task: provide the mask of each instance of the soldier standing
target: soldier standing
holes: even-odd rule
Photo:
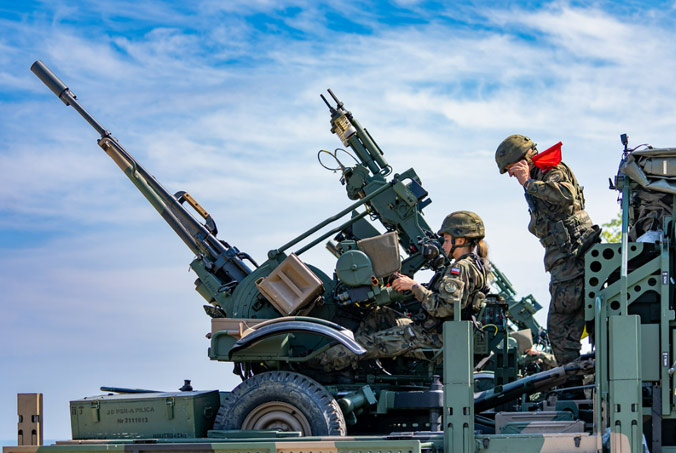
[[[356,340],[368,351],[358,358],[342,345],[335,345],[320,357],[319,364],[326,371],[340,370],[351,365],[355,368],[358,360],[395,357],[401,355],[426,360],[424,349],[441,349],[443,336],[441,329],[443,322],[453,318],[455,302],[461,308],[461,319],[469,319],[480,310],[488,292],[486,263],[487,247],[483,240],[485,233],[483,222],[477,214],[467,211],[458,211],[446,216],[438,233],[444,237],[443,250],[452,261],[444,270],[442,276],[429,288],[402,274],[391,285],[398,292],[410,290],[414,296],[421,304],[422,309],[415,321],[387,307],[379,307],[368,314],[355,333]]]
[[[523,186],[530,213],[529,231],[537,237],[545,249],[544,264],[551,277],[549,288],[551,299],[548,315],[548,334],[556,360],[561,365],[577,359],[580,355],[580,341],[584,328],[584,253],[593,243],[598,242],[600,228],[593,224],[585,210],[583,190],[568,166],[561,161],[561,143],[541,153],[537,151],[535,143],[523,135],[511,135],[501,142],[496,151],[495,158],[501,174],[507,172]],[[569,387],[581,385],[581,377],[567,383]]]

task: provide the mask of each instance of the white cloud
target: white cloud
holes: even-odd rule
[[[78,94],[82,102],[169,191],[188,190],[216,218],[223,238],[262,261],[266,252],[349,205],[336,176],[316,164],[316,151],[342,146],[329,132],[328,112],[318,96],[330,87],[377,140],[396,172],[414,166],[434,202],[426,211],[426,220],[435,227],[450,210],[473,208],[484,217],[492,256],[522,295],[531,292],[546,305],[547,277],[542,269],[540,244],[526,232],[527,214],[519,185],[497,173],[492,154],[500,140],[514,132],[528,133],[542,148],[563,139],[565,157],[585,186],[590,215],[599,223],[614,217],[616,194],[607,189],[607,178],[615,174],[620,155],[619,133],[628,132],[634,144],[676,145],[673,73],[676,48],[672,18],[660,16],[659,22],[629,21],[597,8],[578,8],[560,4],[536,10],[473,10],[472,26],[445,23],[443,14],[426,14],[420,5],[400,2],[399,7],[413,7],[428,24],[381,26],[377,12],[316,7],[312,1],[201,2],[198,7],[170,7],[162,3],[126,2],[120,12],[94,1],[77,9],[68,1],[29,15],[20,22],[5,21],[0,37],[1,89],[0,172],[0,225],[7,237],[26,242],[26,232],[35,232],[35,246],[20,244],[0,257],[3,314],[1,326],[4,360],[22,370],[4,392],[44,390],[51,399],[49,437],[67,436],[67,400],[97,392],[91,383],[174,389],[185,376],[173,370],[167,356],[195,370],[192,377],[225,389],[234,385],[227,365],[208,363],[202,336],[206,321],[191,283],[194,276],[184,274],[191,255],[95,144],[96,135],[71,108],[66,108],[27,69],[38,56]],[[55,367],[59,361],[72,364],[68,375],[46,383],[31,361],[37,357]],[[293,40],[280,31],[254,28],[248,13],[271,17],[298,31]],[[25,352],[9,334],[35,320],[44,328]],[[341,13],[372,32],[339,31],[327,22],[324,12]],[[14,425],[13,399],[1,403],[0,430]],[[333,262],[322,249],[306,255],[329,273]],[[118,20],[122,13],[145,31],[135,32]],[[284,7],[303,9],[290,18],[280,12]],[[96,356],[98,341],[106,355]],[[150,372],[142,368],[144,359],[152,365]]]
[[[595,58],[605,61],[627,62],[634,61],[642,56],[645,50],[650,48],[650,44],[643,41],[650,31],[639,24],[623,23],[604,11],[595,9],[576,9],[561,5],[529,14],[521,14],[509,15],[501,12],[503,22],[525,27],[529,31],[533,31],[541,33],[551,41],[555,49],[567,51],[578,57]]]

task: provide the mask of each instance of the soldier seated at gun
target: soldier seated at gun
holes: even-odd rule
[[[461,310],[461,319],[468,320],[480,311],[488,291],[487,278],[487,248],[484,241],[485,231],[483,222],[477,214],[467,211],[459,211],[448,215],[444,220],[438,234],[444,237],[443,250],[452,261],[443,271],[440,279],[434,279],[429,288],[404,275],[399,275],[391,285],[398,292],[410,291],[421,304],[423,310],[412,319],[388,307],[379,307],[370,312],[355,331],[355,338],[368,351],[360,356],[353,355],[344,345],[335,345],[320,356],[318,365],[327,371],[337,371],[349,367],[356,368],[359,360],[386,358],[403,356],[426,360],[425,350],[438,349],[442,346],[442,323],[453,318],[455,303]]]

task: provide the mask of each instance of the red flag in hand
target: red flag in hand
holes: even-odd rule
[[[561,153],[562,142],[558,142],[558,143],[544,151],[539,153],[531,158],[534,164],[534,165],[545,172],[551,169],[560,163],[562,158]]]

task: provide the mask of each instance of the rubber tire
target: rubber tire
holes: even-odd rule
[[[287,371],[269,371],[254,376],[241,383],[229,394],[224,398],[215,420],[214,430],[240,430],[247,416],[261,406],[271,402],[281,402],[291,406],[304,416],[310,426],[311,433],[302,432],[303,436],[346,436],[346,423],[342,412],[337,402],[333,397],[322,385],[311,379],[298,373]]]

